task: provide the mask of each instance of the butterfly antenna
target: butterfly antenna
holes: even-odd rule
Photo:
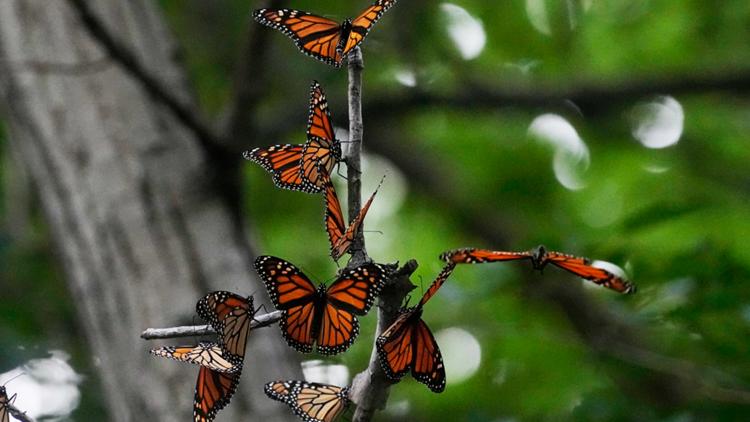
[[[26,375],[26,373],[22,371],[19,372],[19,373],[7,380],[2,384],[0,384],[0,385],[4,386],[6,385],[17,378],[23,375]]]
[[[337,164],[337,175],[343,178],[343,179],[348,180],[348,178],[344,175],[341,172],[341,166],[338,166]]]

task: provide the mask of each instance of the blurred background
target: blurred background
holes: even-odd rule
[[[517,251],[543,244],[552,249],[618,265],[639,288],[637,295],[624,296],[583,282],[552,267],[540,275],[522,263],[459,266],[423,315],[443,350],[448,379],[446,391],[436,396],[409,376],[392,388],[388,405],[376,420],[514,421],[519,420],[742,420],[750,413],[750,246],[750,136],[750,9],[745,1],[600,0],[432,1],[402,0],[376,25],[364,43],[364,195],[370,195],[384,173],[388,175],[365,221],[367,250],[378,263],[418,259],[412,303],[442,268],[437,256],[446,249],[468,246]],[[237,123],[253,127],[228,147],[238,157],[243,149],[282,143],[304,143],[309,83],[315,78],[324,87],[341,140],[347,137],[346,73],[301,55],[288,37],[250,22],[250,10],[269,3],[243,0],[159,0],[157,10],[174,40],[198,106],[208,122],[226,122],[241,77],[254,99]],[[75,420],[115,419],[104,398],[98,375],[104,370],[86,340],[60,254],[40,205],[40,196],[22,153],[12,152],[8,130],[0,133],[0,219],[0,385],[24,364],[27,372],[42,359],[53,360],[72,403],[55,416]],[[256,251],[289,259],[317,281],[331,281],[338,267],[328,258],[321,197],[276,189],[264,169],[245,161],[234,175],[241,185],[241,215]],[[346,383],[368,364],[376,317],[365,316],[359,341],[346,353],[337,357],[299,356],[309,377]],[[356,15],[368,2],[299,0],[292,6],[339,20]],[[15,404],[33,414],[30,388]],[[193,385],[174,385],[189,402]],[[9,392],[20,389],[27,375],[8,383]],[[268,381],[244,378],[241,389]],[[128,340],[145,349],[152,346],[132,335]],[[189,304],[180,322],[191,323]],[[277,336],[277,329],[266,329],[260,335]],[[340,197],[344,198],[345,182],[339,178]],[[227,280],[226,289],[235,290],[235,281]]]

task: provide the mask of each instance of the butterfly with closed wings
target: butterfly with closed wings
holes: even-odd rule
[[[243,153],[245,159],[256,162],[273,175],[273,180],[277,187],[309,193],[319,193],[324,185],[324,178],[329,175],[342,156],[340,141],[336,139],[325,94],[317,81],[313,81],[310,91],[310,103],[308,116],[307,137],[306,143],[301,145],[286,144],[254,149]]]
[[[397,0],[378,0],[363,11],[353,20],[348,19],[341,23],[319,16],[302,11],[290,9],[257,9],[253,14],[254,19],[262,24],[281,31],[292,39],[297,46],[303,53],[336,67],[340,67],[345,57],[364,40],[371,28],[382,16],[387,10],[395,4]]]
[[[589,259],[547,250],[541,245],[534,249],[529,251],[516,252],[496,251],[483,249],[469,248],[456,249],[442,253],[439,258],[446,262],[471,264],[518,260],[530,260],[534,268],[541,271],[548,263],[556,266],[594,283],[624,294],[635,293],[637,289],[633,283],[604,269],[595,267]]]
[[[325,217],[325,223],[331,247],[330,254],[336,262],[342,255],[348,251],[352,244],[355,236],[361,225],[379,189],[383,182],[384,177],[367,202],[363,205],[358,214],[351,223],[347,227],[343,213],[333,183],[328,175],[324,181],[326,206]]]
[[[450,275],[455,267],[455,263],[448,263],[441,271],[415,307],[401,309],[397,318],[376,340],[376,347],[381,365],[388,379],[392,381],[398,381],[410,371],[416,380],[426,385],[432,391],[438,393],[445,389],[446,379],[442,356],[437,343],[430,329],[422,319],[423,306],[433,297]]]
[[[255,261],[254,267],[263,281],[276,308],[284,312],[279,324],[283,337],[291,347],[303,353],[310,353],[313,349],[313,345],[317,343],[317,351],[322,354],[337,354],[346,350],[352,345],[359,332],[359,323],[355,315],[364,316],[370,309],[383,286],[387,277],[386,270],[381,264],[367,263],[352,269],[344,270],[329,287],[322,283],[316,288],[309,278],[290,262],[273,256],[260,256]]]
[[[291,407],[294,413],[305,422],[331,422],[344,412],[350,402],[348,397],[349,389],[345,387],[293,380],[268,382],[264,388],[265,393],[272,399],[285,403]]]

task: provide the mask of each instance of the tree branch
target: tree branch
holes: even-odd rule
[[[233,90],[234,96],[230,103],[226,115],[223,132],[227,148],[239,151],[256,146],[253,141],[258,138],[255,134],[256,130],[254,118],[254,114],[259,102],[267,88],[268,66],[264,65],[269,54],[268,41],[273,32],[255,23],[252,19],[247,19],[250,23],[247,29],[247,35],[242,53],[239,57],[234,77]],[[283,8],[287,2],[283,0],[271,0],[269,1],[260,1],[258,7]]]
[[[7,403],[7,406],[10,413],[14,418],[21,422],[35,422],[35,420],[24,412],[21,411],[17,408],[11,403]]]
[[[86,0],[68,0],[69,4],[77,13],[84,28],[88,31],[92,38],[98,41],[107,54],[137,81],[141,84],[146,91],[156,100],[163,104],[174,114],[177,119],[194,133],[209,154],[221,156],[226,152],[219,148],[222,143],[219,138],[198,116],[195,110],[188,104],[171,94],[172,90],[166,87],[163,82],[149,72],[130,49],[114,37],[89,6]]]
[[[378,110],[379,118],[391,118],[419,108],[439,106],[470,110],[501,107],[546,108],[572,103],[588,115],[602,114],[647,97],[657,95],[679,95],[698,94],[710,92],[723,92],[733,95],[750,93],[750,69],[740,69],[719,73],[688,75],[677,75],[652,79],[641,79],[616,82],[589,81],[562,88],[556,85],[538,84],[533,87],[493,87],[486,83],[474,81],[463,84],[459,91],[446,94],[430,92],[422,90],[413,90],[407,95],[375,99],[367,104],[368,109]]]
[[[199,325],[197,326],[181,326],[165,328],[148,328],[142,332],[141,337],[146,340],[163,339],[200,336],[217,333],[210,325]],[[283,312],[278,310],[254,317],[250,324],[250,330],[268,326],[277,322],[281,319]]]
[[[348,205],[349,222],[353,221],[357,216],[361,207],[361,154],[363,138],[362,97],[362,72],[364,67],[362,54],[360,48],[356,47],[348,56],[348,75],[349,79],[348,94],[349,124],[349,141],[344,158],[347,165]],[[356,267],[369,260],[365,247],[363,231],[364,224],[362,224],[355,235],[350,251],[352,255],[348,267]]]
[[[376,344],[377,337],[395,321],[402,304],[407,294],[416,287],[409,280],[410,275],[417,269],[418,265],[414,259],[408,261],[390,277],[389,281],[381,292],[378,301],[378,319],[376,335],[373,340],[373,347],[370,360],[367,368],[355,376],[352,382],[350,398],[357,406],[352,421],[357,422],[370,422],[376,410],[383,409],[387,401],[390,387],[393,383],[387,379],[379,361]]]

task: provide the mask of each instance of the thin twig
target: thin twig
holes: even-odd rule
[[[708,74],[678,75],[646,79],[640,78],[612,83],[608,82],[591,81],[581,82],[565,87],[541,84],[515,87],[511,86],[494,87],[484,82],[471,81],[463,84],[458,92],[440,93],[416,89],[403,96],[393,96],[376,99],[367,103],[368,107],[378,111],[378,118],[385,119],[401,116],[405,113],[424,107],[451,107],[461,109],[480,109],[509,107],[534,108],[547,108],[571,103],[590,116],[616,110],[635,101],[643,100],[656,95],[687,95],[714,92],[724,92],[731,95],[746,94],[750,91],[750,69],[738,69]]]
[[[348,147],[345,153],[345,159],[347,166],[348,200],[348,207],[349,221],[353,221],[358,214],[361,207],[361,154],[363,138],[362,97],[362,73],[364,66],[361,50],[358,46],[350,54],[348,58],[348,74],[349,78],[348,95],[349,121],[349,140]],[[354,267],[360,265],[368,260],[363,233],[363,223],[357,232],[350,248],[352,255],[348,267]]]
[[[196,326],[181,326],[165,328],[148,328],[141,333],[141,338],[148,340],[201,336],[208,334],[214,334],[217,332],[209,325],[200,325]],[[250,329],[254,329],[268,326],[280,320],[283,314],[283,311],[274,311],[261,315],[256,315],[251,322]]]
[[[407,262],[391,276],[387,285],[380,294],[378,301],[378,319],[376,335],[373,341],[373,347],[370,360],[367,368],[354,377],[349,398],[357,405],[352,422],[369,422],[373,418],[375,411],[385,407],[392,382],[388,380],[383,371],[378,357],[376,343],[377,337],[395,321],[405,297],[412,290],[416,288],[409,279],[410,275],[416,270],[418,265],[416,261],[412,259]]]
[[[8,409],[11,415],[16,419],[21,422],[35,422],[35,420],[24,412],[21,411],[17,408],[11,403],[7,403]]]
[[[86,0],[67,0],[72,8],[77,12],[84,28],[88,31],[92,38],[98,42],[115,62],[119,63],[123,69],[132,75],[144,88],[150,95],[163,104],[187,127],[194,132],[209,153],[220,154],[224,152],[218,146],[222,144],[219,139],[209,127],[202,122],[192,107],[171,94],[172,90],[168,88],[156,76],[152,75],[131,50],[115,38],[91,9]]]

